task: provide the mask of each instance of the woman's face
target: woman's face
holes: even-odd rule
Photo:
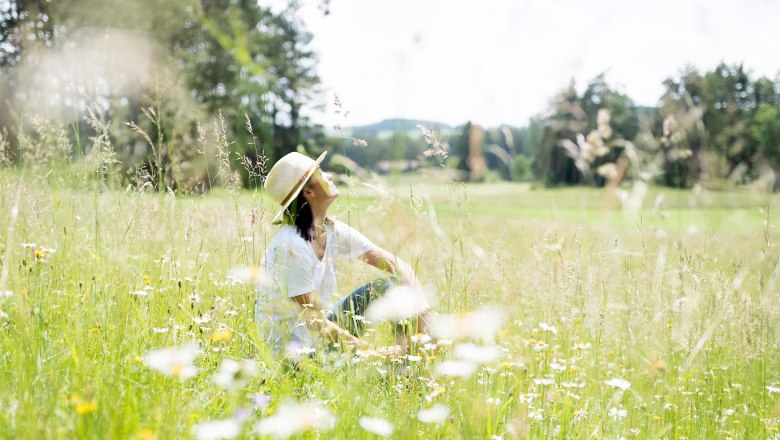
[[[319,168],[312,176],[311,179],[310,187],[314,193],[314,196],[319,200],[332,200],[336,198],[340,195],[340,192],[333,182],[332,174],[322,172]]]

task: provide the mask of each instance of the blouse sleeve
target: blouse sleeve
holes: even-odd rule
[[[339,258],[346,259],[354,259],[364,254],[375,247],[373,243],[361,233],[343,222],[335,221],[334,226],[337,238],[338,254]]]

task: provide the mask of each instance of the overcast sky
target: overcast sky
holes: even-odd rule
[[[470,120],[490,127],[501,124],[525,125],[530,117],[544,110],[549,100],[574,78],[580,90],[599,72],[606,72],[607,80],[642,105],[655,105],[662,92],[662,81],[690,63],[702,70],[712,69],[721,61],[745,64],[756,76],[765,75],[774,78],[780,69],[780,1],[766,0],[719,1],[715,0],[656,0],[652,1],[608,0],[587,1],[577,0],[330,0],[330,14],[324,15],[321,0],[304,0],[300,17],[314,36],[313,46],[319,55],[319,69],[329,107],[324,113],[312,114],[314,120],[325,124],[358,125],[396,117],[425,119],[458,125]],[[346,120],[336,115],[331,104],[336,93],[350,113]]]

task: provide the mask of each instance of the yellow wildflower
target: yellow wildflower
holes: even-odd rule
[[[156,436],[154,432],[150,429],[146,428],[139,430],[138,436],[138,440],[156,440]]]
[[[98,406],[93,402],[83,402],[76,405],[75,410],[78,415],[84,415],[95,412]]]
[[[210,340],[212,342],[225,342],[231,339],[233,333],[229,330],[222,329],[224,330],[217,330],[211,335]]]

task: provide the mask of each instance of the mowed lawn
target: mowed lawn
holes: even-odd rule
[[[268,221],[277,208],[259,192],[219,190],[204,196],[66,189],[50,185],[42,178],[0,173],[0,433],[9,438],[208,438],[214,431],[223,437],[390,438],[772,438],[780,435],[780,302],[779,197],[745,192],[689,191],[650,187],[638,211],[623,209],[617,197],[600,188],[537,189],[527,184],[457,184],[428,176],[346,184],[332,214],[414,265],[440,315],[462,326],[452,338],[416,338],[410,357],[386,359],[375,353],[320,349],[293,362],[272,355],[254,322],[255,270],[275,229]],[[344,292],[381,275],[356,263],[342,266],[338,286]],[[156,349],[191,347],[193,359],[180,358],[167,370],[155,363]],[[393,342],[388,324],[372,323],[368,338],[378,346]],[[251,361],[235,373],[226,360]]]

